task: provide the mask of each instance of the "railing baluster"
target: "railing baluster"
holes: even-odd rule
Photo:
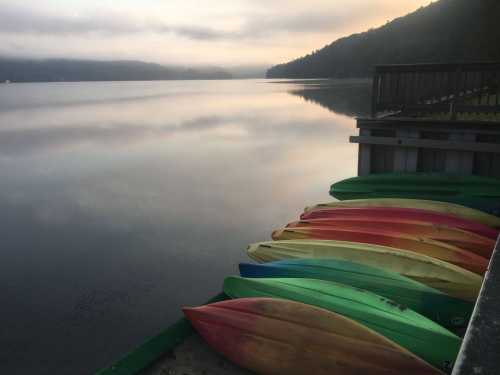
[[[452,116],[454,111],[461,112],[500,112],[500,63],[467,64],[430,64],[379,66],[375,68],[373,83],[372,115],[376,116],[378,112],[382,112],[402,110],[403,112],[414,111],[413,115],[420,113],[444,112],[446,105],[453,103],[453,107],[450,108]]]

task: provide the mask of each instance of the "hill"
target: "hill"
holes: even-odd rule
[[[498,45],[500,38],[500,28],[497,23],[500,16],[500,0],[440,0],[405,16],[396,19],[381,27],[340,39],[315,52],[287,63],[274,66],[267,71],[267,78],[314,78],[325,77],[338,78],[371,76],[373,66],[383,64],[422,63],[486,61],[500,60],[500,49]]]
[[[169,80],[192,79],[228,79],[233,78],[231,74],[219,68],[192,68],[170,67],[157,64],[137,61],[104,61],[57,59],[37,60],[5,58],[0,58],[0,82],[8,81],[15,82],[49,82],[72,81],[123,81],[146,80]]]

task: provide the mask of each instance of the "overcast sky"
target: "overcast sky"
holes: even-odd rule
[[[168,64],[196,65],[205,64],[225,66],[242,65],[272,65],[304,55],[329,43],[340,37],[381,25],[387,21],[429,4],[430,0],[142,0],[21,0],[0,0],[0,56],[87,58],[110,59],[136,59]]]

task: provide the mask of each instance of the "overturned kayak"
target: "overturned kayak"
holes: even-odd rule
[[[273,241],[251,244],[247,249],[248,256],[258,262],[270,262],[288,259],[317,258],[329,258],[348,261],[378,268],[387,271],[397,273],[422,283],[432,288],[437,289],[453,297],[471,302],[475,302],[482,284],[482,277],[472,272],[449,263],[427,256],[409,251],[377,245],[343,241],[307,240],[291,240],[289,241]]]
[[[224,284],[224,293],[233,298],[264,297],[282,298],[304,303],[322,308],[345,316],[356,321],[386,337],[413,353],[432,365],[444,371],[450,371],[456,358],[461,342],[460,338],[444,328],[410,309],[399,305],[392,301],[375,294],[350,287],[346,285],[323,280],[290,278],[245,278],[232,276],[225,279]]]
[[[262,264],[256,264],[240,263],[239,267],[241,276],[245,277],[274,278],[307,278],[331,281],[370,291],[406,306],[443,326],[453,328],[466,326],[472,313],[473,303],[458,299],[413,280],[396,273],[365,265],[341,260],[311,258],[313,259],[291,259]]]
[[[194,327],[210,346],[236,364],[261,374],[286,375],[324,375],[339,374],[354,375],[359,374],[390,375],[409,374],[420,375],[443,374],[403,348],[379,334],[352,320],[326,310],[300,303],[281,299],[261,298],[243,298],[194,308],[183,308],[184,313]]]
[[[465,230],[495,240],[499,234],[499,230],[477,222],[460,218],[455,216],[418,209],[414,209],[390,207],[384,208],[331,208],[315,210],[304,213],[300,217],[302,220],[335,218],[352,218],[369,219],[375,221],[386,220],[390,219],[396,221],[409,221],[426,222],[431,224],[438,225]]]
[[[314,205],[305,208],[305,212],[321,209],[330,208],[381,208],[385,207],[404,208],[408,208],[432,211],[438,213],[455,216],[463,219],[475,221],[493,227],[500,228],[500,217],[483,212],[479,210],[453,203],[428,200],[396,198],[369,198],[367,199],[360,199],[336,201]]]
[[[469,251],[442,242],[430,240],[420,237],[403,234],[391,231],[376,231],[356,229],[350,229],[330,227],[298,227],[294,228],[286,228],[274,231],[271,237],[275,240],[295,240],[308,239],[331,240],[348,241],[372,244],[393,247],[403,250],[412,251],[451,263],[481,275],[485,272],[488,265],[488,260]]]
[[[400,220],[381,218],[377,220],[367,217],[334,217],[319,219],[302,220],[290,223],[285,227],[290,228],[300,227],[304,228],[315,227],[334,228],[351,230],[388,231],[420,237],[425,239],[438,241],[450,244],[469,251],[488,259],[491,257],[495,243],[492,239],[470,232],[455,228],[423,222]]]
[[[340,200],[375,198],[403,198],[432,200],[456,203],[493,214],[500,215],[500,180],[486,177],[453,175],[434,173],[388,173],[386,174],[376,174],[354,177],[332,184],[330,190],[330,195]]]

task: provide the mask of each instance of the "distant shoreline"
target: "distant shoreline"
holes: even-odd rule
[[[58,83],[62,84],[69,83],[114,83],[139,82],[167,82],[190,81],[228,81],[251,80],[269,80],[264,77],[260,77],[250,78],[244,77],[246,78],[204,78],[196,79],[198,78],[188,79],[149,79],[119,80],[84,80],[50,81],[11,81],[7,82],[3,81],[0,81],[0,85],[3,86],[18,84],[51,83],[57,84]],[[278,81],[272,80],[276,83],[282,83]],[[297,82],[301,80],[296,80]]]
[[[169,66],[139,61],[109,61],[87,60],[55,59],[49,59],[43,60],[0,57],[0,83],[43,83],[66,82],[98,82],[121,81],[151,81],[206,80],[219,80],[265,78],[265,68],[260,69],[247,67],[234,68],[224,68],[213,66],[186,67],[178,66]]]

